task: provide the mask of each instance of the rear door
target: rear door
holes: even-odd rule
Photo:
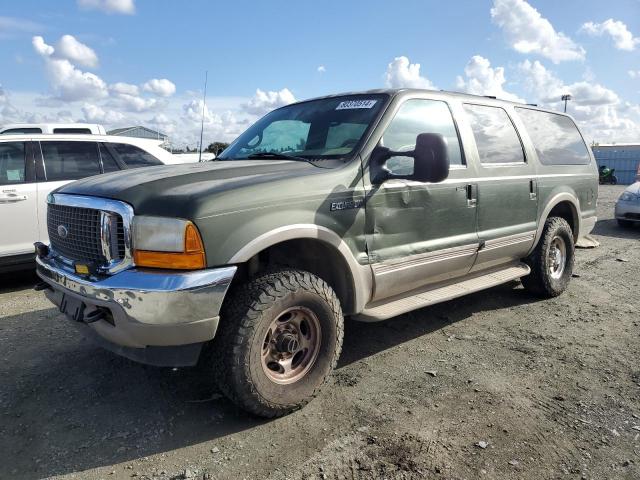
[[[526,256],[535,239],[537,212],[537,178],[534,164],[527,161],[524,147],[517,130],[506,109],[498,106],[464,104],[464,110],[475,140],[478,170],[478,233],[480,244],[478,255],[472,271],[477,271],[515,261]]]
[[[39,233],[40,241],[48,244],[48,237],[46,215],[46,203],[48,194],[56,188],[75,180],[102,173],[101,163],[98,151],[98,143],[91,141],[50,141],[39,141],[39,150],[35,142],[37,155],[38,191],[38,199]]]
[[[30,142],[19,141],[21,142],[0,142],[0,224],[2,231],[0,238],[0,257],[28,254],[34,252],[34,242],[38,240],[37,191],[34,175],[33,156],[31,155]]]

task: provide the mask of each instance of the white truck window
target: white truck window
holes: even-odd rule
[[[25,179],[25,144],[22,142],[9,142],[5,143],[0,143],[0,185],[8,185],[24,183]]]
[[[41,145],[44,161],[46,176],[47,181],[73,180],[99,174],[101,173],[98,157],[97,145],[95,142],[53,141],[42,141]]]

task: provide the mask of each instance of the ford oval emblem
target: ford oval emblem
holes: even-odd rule
[[[63,225],[59,225],[57,228],[57,232],[60,237],[64,239],[65,237],[66,239],[69,233],[67,227]]]

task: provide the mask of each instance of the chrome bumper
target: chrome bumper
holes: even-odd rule
[[[52,288],[44,290],[47,296],[59,308],[66,296],[72,297],[76,303],[81,302],[83,318],[92,318],[92,312],[100,310],[107,316],[91,323],[75,322],[85,325],[105,340],[121,347],[142,348],[152,346],[177,346],[206,342],[214,337],[217,327],[221,305],[236,271],[235,266],[186,272],[128,269],[108,277],[87,279],[70,272],[68,268],[51,256],[37,258],[37,274]]]

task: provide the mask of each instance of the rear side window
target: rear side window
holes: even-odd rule
[[[521,142],[513,124],[505,110],[499,107],[465,104],[464,108],[468,116],[475,139],[481,163],[486,164],[524,163],[525,159]]]
[[[158,165],[164,165],[161,161],[151,154],[140,148],[129,144],[124,144],[114,143],[110,145],[116,152],[122,161],[130,168],[142,167]]]
[[[2,132],[2,135],[17,134],[39,134],[43,131],[39,128],[30,127],[26,127],[24,128],[14,128],[6,130]]]
[[[22,142],[8,142],[6,143],[0,143],[0,185],[8,185],[25,183],[25,144]]]
[[[41,142],[41,146],[43,155],[47,181],[73,180],[99,174],[101,173],[99,164],[97,146],[95,142],[48,141],[46,142]]]
[[[568,116],[517,107],[516,109],[522,120],[534,146],[540,162],[546,165],[585,165],[590,163],[590,157],[586,145],[575,124]]]

